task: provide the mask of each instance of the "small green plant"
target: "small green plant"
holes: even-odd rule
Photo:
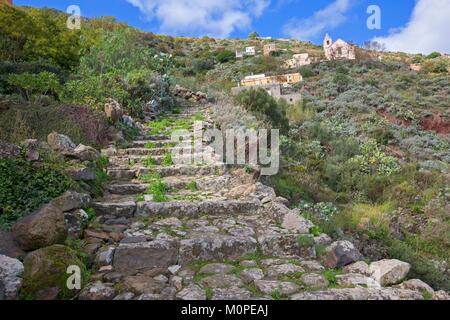
[[[147,157],[141,160],[141,164],[145,167],[149,168],[150,167],[156,166],[157,164],[156,160],[151,157]]]
[[[147,189],[147,194],[151,194],[153,197],[153,201],[156,202],[166,202],[167,198],[165,194],[167,190],[167,188],[165,184],[159,179],[158,179],[151,183]]]
[[[310,235],[300,235],[297,239],[299,245],[303,247],[313,246],[312,245],[314,244],[314,240],[312,236]]]
[[[249,174],[254,172],[254,169],[249,165],[247,163],[244,167],[244,171],[247,173],[249,173]]]
[[[155,181],[161,179],[161,177],[159,173],[153,172],[155,173],[148,173],[140,175],[138,179],[143,182],[146,183],[150,183]]]
[[[163,120],[155,121],[151,122],[147,124],[147,125],[150,130],[151,134],[159,134],[167,130],[167,127],[170,127],[173,123],[171,120],[167,119],[161,119]]]
[[[135,196],[135,201],[137,202],[141,202],[145,201],[145,199],[144,194],[139,194]]]
[[[196,114],[191,117],[192,121],[203,121],[205,117],[201,114]]]
[[[174,165],[174,162],[173,162],[171,153],[166,153],[161,161],[161,165],[166,167]]]
[[[93,208],[89,208],[84,211],[87,213],[89,221],[91,221],[95,220],[97,216],[96,213],[95,209]]]
[[[324,276],[328,281],[330,285],[330,287],[337,287],[338,285],[336,276],[343,273],[340,270],[336,269],[326,269],[323,274]]]
[[[278,289],[273,290],[271,294],[272,299],[275,300],[281,300],[281,293],[280,288],[276,288]]]
[[[156,148],[156,144],[153,142],[148,142],[145,144],[145,148],[148,149],[152,149]]]
[[[186,190],[195,191],[198,189],[197,183],[194,181],[189,182],[188,184],[186,184],[185,188]]]
[[[205,291],[206,300],[212,300],[213,296],[213,290],[210,288],[206,288]]]
[[[319,226],[315,225],[316,226],[311,227],[309,231],[310,233],[311,234],[316,237],[319,236],[320,236],[321,232],[321,228]]]

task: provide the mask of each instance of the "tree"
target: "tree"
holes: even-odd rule
[[[289,129],[289,122],[286,116],[287,103],[282,99],[278,102],[263,89],[259,88],[257,89],[252,89],[243,91],[236,96],[236,102],[246,109],[254,114],[258,117],[268,121],[276,128],[280,129],[282,133],[286,134]]]
[[[248,38],[252,40],[254,40],[259,37],[259,35],[256,31],[252,31],[249,35],[249,36]]]
[[[58,78],[54,73],[48,72],[42,72],[38,74],[25,73],[19,74],[11,74],[7,79],[8,83],[13,86],[19,89],[27,100],[30,101],[33,95],[37,95],[37,102],[40,102],[41,97],[51,92],[55,93],[59,90],[60,86]]]

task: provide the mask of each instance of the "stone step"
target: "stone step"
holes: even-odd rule
[[[99,201],[93,202],[92,207],[96,211],[97,216],[106,215],[111,215],[117,217],[123,217],[130,218],[134,216],[136,207],[136,203],[131,200],[123,200],[119,201],[109,200],[111,201],[105,200],[101,200]]]
[[[144,148],[129,148],[127,149],[119,149],[117,154],[120,155],[129,155],[150,156],[158,156],[163,155],[170,152],[173,148],[156,148],[152,149]]]
[[[107,171],[108,176],[113,180],[125,181],[129,181],[135,179],[136,177],[136,173],[137,173],[136,169],[130,169],[123,167],[125,168],[109,168]]]
[[[150,140],[138,140],[131,142],[130,147],[131,148],[146,148],[146,145],[151,144],[156,148],[169,147],[174,144],[175,144],[172,140],[168,139],[170,140],[160,140],[156,141]],[[191,145],[192,142],[189,138],[188,140],[179,142],[176,143],[176,145]]]
[[[155,135],[148,132],[141,132],[141,134],[137,136],[136,135],[135,141],[144,140],[156,142],[164,140],[171,140],[171,135],[161,134],[159,134]],[[182,137],[184,139],[188,139],[194,136],[192,135],[194,134],[190,133],[188,134],[179,136]]]
[[[135,170],[138,176],[149,173],[158,173],[161,177],[174,176],[204,176],[208,175],[217,176],[221,176],[225,174],[226,170],[226,166],[223,164],[218,164],[216,165],[206,165],[202,166],[186,165],[180,165],[168,167],[162,167],[144,168],[142,167]]]
[[[227,215],[253,213],[257,210],[260,204],[254,201],[226,200],[208,200],[197,203],[184,201],[158,203],[152,202],[138,202],[136,210],[136,216],[145,217],[157,215],[175,217],[189,217],[205,215],[215,216],[220,215]]]
[[[194,182],[197,190],[209,190],[220,191],[227,187],[230,181],[230,176],[216,177],[212,177],[204,176],[200,177],[184,176],[170,176],[162,179],[163,183],[170,189],[180,189],[178,190],[186,189],[186,187]],[[107,190],[112,194],[125,195],[133,195],[143,193],[145,192],[149,185],[148,183],[142,183],[136,180],[126,183],[121,181],[113,182],[107,186]]]

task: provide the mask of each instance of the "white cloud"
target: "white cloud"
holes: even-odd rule
[[[449,29],[450,9],[450,0],[417,0],[417,2],[410,20],[408,24],[403,28],[392,31],[390,35],[386,37],[380,37],[372,39],[386,45],[387,50],[392,51],[399,51],[413,53],[421,53],[428,54],[434,51],[449,53],[450,51]]]
[[[206,35],[218,37],[228,37],[231,33],[237,29],[245,29],[250,27],[253,18],[260,16],[269,5],[270,0],[126,0],[130,3],[138,8],[150,20],[157,20],[160,24],[160,31],[166,33],[190,35]]]
[[[326,7],[320,10],[315,12],[312,16],[305,19],[294,19],[288,22],[284,27],[284,33],[290,37],[302,40],[312,40],[319,35],[321,35],[327,31],[337,27],[347,20],[346,14],[353,4],[353,0],[336,0]]]

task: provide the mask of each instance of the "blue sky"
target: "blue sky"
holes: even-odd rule
[[[246,38],[250,31],[255,30],[261,35],[279,38],[298,38],[302,40],[309,40],[315,43],[321,43],[324,33],[328,32],[334,38],[339,37],[360,45],[367,40],[374,39],[384,42],[390,50],[427,53],[435,50],[449,53],[450,41],[447,34],[448,18],[450,14],[450,0],[266,0],[108,0],[16,0],[14,4],[38,7],[50,7],[65,11],[69,5],[79,5],[83,16],[92,17],[107,15],[115,17],[119,20],[146,31],[165,34],[191,36],[209,36]],[[366,11],[369,5],[377,5],[381,10],[381,30],[369,30],[366,24],[369,15]]]

